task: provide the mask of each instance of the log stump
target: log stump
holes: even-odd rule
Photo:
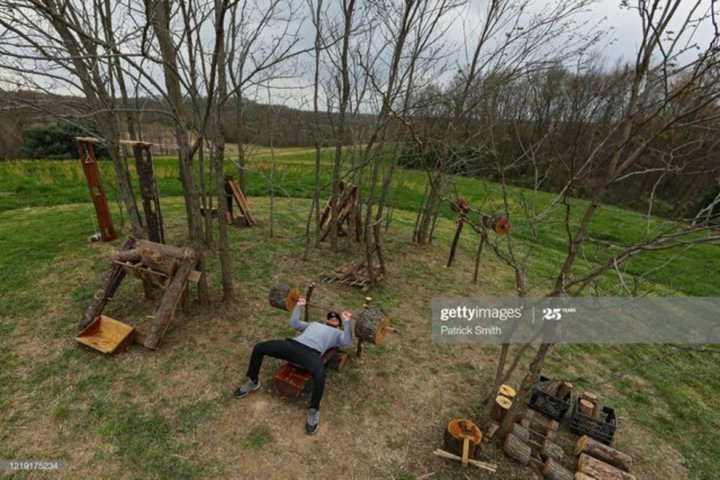
[[[286,284],[279,284],[271,287],[269,294],[269,302],[271,306],[288,311],[292,311],[300,297],[300,292],[298,288],[294,288]]]
[[[468,458],[476,459],[480,458],[480,449],[479,447],[483,437],[481,430],[471,420],[465,419],[453,419],[448,424],[444,434],[443,446],[445,451],[452,453],[462,458],[465,441],[465,438],[469,440]]]
[[[543,477],[547,480],[573,480],[573,474],[556,461],[551,458],[547,458],[544,462],[541,470]]]
[[[635,476],[600,460],[594,458],[584,453],[581,452],[578,463],[578,471],[597,479],[610,480],[635,480]]]
[[[499,394],[496,398],[491,410],[491,418],[499,423],[501,423],[512,404],[512,401],[506,397]]]
[[[633,461],[631,456],[595,440],[585,434],[577,442],[575,448],[575,454],[579,455],[583,453],[613,466],[626,472],[630,472],[632,467]]]
[[[531,456],[531,447],[525,443],[514,434],[510,433],[505,438],[503,445],[503,451],[511,458],[524,465],[526,465],[530,462]]]
[[[370,309],[363,309],[356,317],[354,332],[355,336],[359,339],[376,345],[380,345],[386,336],[389,325],[389,321],[384,312]]]

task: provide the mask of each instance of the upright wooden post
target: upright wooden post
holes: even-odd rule
[[[117,234],[113,226],[110,211],[108,206],[104,189],[101,182],[100,173],[95,155],[94,143],[99,143],[98,139],[91,137],[77,137],[76,140],[81,162],[88,185],[92,200],[95,208],[102,241],[110,241],[117,238]]]
[[[121,143],[131,146],[136,164],[136,169],[138,177],[146,222],[148,230],[148,239],[153,242],[164,244],[164,229],[158,194],[154,177],[153,162],[152,160],[151,143],[136,141],[125,141]]]

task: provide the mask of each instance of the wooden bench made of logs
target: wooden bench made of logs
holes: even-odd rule
[[[276,390],[282,397],[295,398],[300,396],[305,388],[312,379],[311,373],[301,367],[289,362],[287,362],[275,372],[273,379],[274,386]],[[337,371],[341,371],[348,361],[348,354],[339,350],[338,348],[332,348],[323,354],[323,362],[326,368],[331,368]]]

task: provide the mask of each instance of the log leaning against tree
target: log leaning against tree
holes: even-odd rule
[[[608,480],[635,480],[635,476],[600,460],[594,458],[584,453],[581,452],[578,463],[578,471],[579,471],[597,479]]]
[[[585,434],[577,442],[575,448],[575,454],[579,455],[583,453],[613,466],[626,472],[630,472],[632,467],[633,461],[631,456],[595,440]]]

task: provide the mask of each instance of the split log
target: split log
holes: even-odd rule
[[[551,458],[546,458],[541,469],[543,477],[547,480],[573,480],[573,474],[556,461]]]
[[[609,464],[581,452],[578,463],[578,471],[599,479],[606,480],[635,480],[635,476],[629,473],[619,469]]]
[[[506,397],[499,394],[496,398],[491,410],[491,418],[496,421],[501,423],[512,404],[512,401]]]
[[[197,258],[196,254],[193,250],[188,248],[184,252],[180,265],[165,293],[148,332],[146,338],[145,347],[151,349],[156,349],[165,333],[185,289],[187,284],[187,279],[189,275],[194,269],[197,262]]]
[[[477,458],[479,454],[479,447],[483,436],[481,431],[471,420],[463,419],[453,419],[448,424],[444,434],[444,440],[443,444],[444,450],[462,457],[465,442],[465,438],[469,440],[468,458]]]
[[[292,311],[301,295],[298,288],[294,288],[286,284],[279,284],[271,287],[269,294],[269,302],[271,306],[288,311]]]
[[[594,405],[597,404],[598,400],[598,396],[594,393],[586,391],[582,393],[581,398],[582,399]]]
[[[498,395],[502,395],[512,400],[516,397],[517,393],[515,389],[509,385],[503,384],[499,386]]]
[[[559,461],[563,460],[564,456],[563,448],[553,442],[549,439],[545,438],[542,443],[540,449],[540,453],[541,457],[545,460],[549,459],[553,459]]]
[[[588,400],[582,399],[581,399],[578,404],[578,408],[579,412],[586,416],[591,417],[593,416],[594,405],[590,402]]]
[[[356,315],[356,319],[354,333],[358,339],[369,342],[375,345],[380,345],[385,338],[389,325],[389,321],[384,312],[376,310],[364,309]]]
[[[583,453],[602,461],[626,472],[630,472],[632,467],[633,461],[631,456],[595,440],[585,434],[577,442],[575,448],[575,454],[579,455]]]
[[[525,443],[511,432],[505,438],[503,445],[503,451],[511,458],[526,466],[530,462],[531,456],[531,447]]]

